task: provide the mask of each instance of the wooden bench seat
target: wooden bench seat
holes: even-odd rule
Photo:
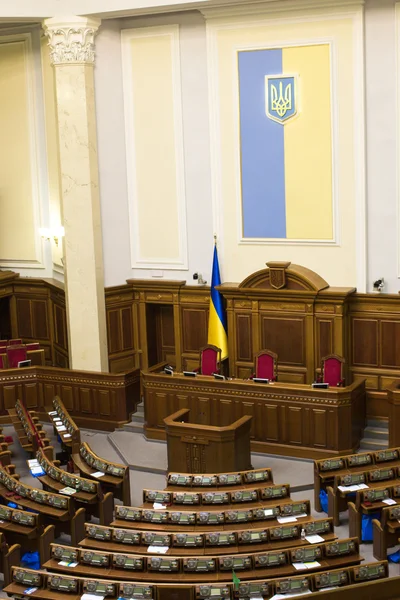
[[[63,575],[48,573],[41,571],[34,571],[14,566],[11,570],[11,582],[4,590],[9,595],[16,595],[23,598],[36,598],[42,600],[78,600],[84,592],[105,596],[110,599],[120,598],[142,598],[148,600],[171,600],[176,593],[180,600],[200,600],[208,598],[222,598],[229,600],[240,598],[247,600],[255,594],[268,600],[277,593],[292,591],[313,591],[313,596],[322,600],[334,599],[347,600],[369,600],[374,597],[383,600],[392,600],[398,596],[400,577],[388,578],[387,562],[383,562],[332,570],[313,574],[309,573],[294,577],[276,579],[244,581],[240,583],[238,589],[231,583],[217,583],[191,584],[183,580],[175,584],[131,581],[102,580],[92,575],[89,579],[72,575]],[[70,591],[64,591],[68,584],[72,587]],[[31,592],[31,587],[38,588]],[[337,581],[335,589],[331,588]],[[340,589],[336,589],[339,583]]]

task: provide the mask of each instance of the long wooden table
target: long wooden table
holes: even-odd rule
[[[177,372],[171,376],[164,373],[162,365],[158,365],[150,370],[142,371],[145,411],[145,435],[151,439],[165,439],[164,418],[182,408],[190,409],[192,422],[204,425],[226,426],[245,415],[252,415],[251,438],[251,451],[308,458],[319,458],[355,452],[358,448],[365,424],[366,406],[365,381],[358,381],[349,386],[324,389],[315,389],[305,384],[274,383],[266,384],[241,379],[219,380],[206,376],[187,377]]]
[[[47,409],[53,410],[53,398],[58,395],[62,400],[69,413],[79,426],[111,431],[129,421],[137,406],[140,401],[140,373],[139,369],[120,374],[102,373],[64,369],[56,367],[33,366],[28,368],[0,370],[0,423],[6,423],[11,420],[7,414],[7,409],[14,409],[16,403],[19,398],[28,410],[36,410],[43,419],[48,420]]]

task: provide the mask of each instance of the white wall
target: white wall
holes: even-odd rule
[[[96,94],[101,205],[102,210],[104,259],[106,286],[119,285],[129,278],[150,278],[161,273],[158,269],[133,269],[131,265],[130,235],[128,205],[123,98],[121,64],[120,30],[174,24],[179,24],[182,98],[182,110],[185,176],[186,220],[188,247],[188,270],[162,270],[163,279],[187,280],[193,283],[192,274],[197,271],[209,280],[210,276],[213,245],[208,105],[207,63],[205,25],[202,15],[198,12],[136,19],[126,19],[112,22],[104,20],[96,40],[96,55],[95,82]]]
[[[213,224],[212,213],[206,31],[204,17],[198,12],[191,12],[126,19],[103,21],[96,40],[96,54],[95,75],[100,182],[105,274],[105,286],[122,284],[127,278],[151,278],[155,273],[147,269],[132,269],[128,211],[127,177],[120,32],[122,28],[145,27],[178,23],[180,27],[183,130],[187,213],[188,271],[163,271],[163,279],[184,279],[193,284],[192,273],[199,270],[209,282],[211,267]],[[398,206],[396,140],[396,57],[395,0],[365,0],[366,150],[367,216],[367,290],[372,290],[372,281],[382,276],[386,279],[386,292],[396,293],[400,288]],[[49,203],[45,155],[44,109],[42,96],[39,33],[35,31],[33,45],[38,132],[40,196],[42,225],[47,225]],[[50,247],[44,243],[44,269],[15,269],[23,275],[53,276]],[[264,264],[248,264],[248,273],[260,268]],[[292,261],[296,262],[296,251],[294,247]],[[233,259],[229,256],[223,256],[225,262]]]
[[[394,0],[367,0],[365,10],[366,92],[367,170],[367,216],[368,280],[368,290],[371,291],[373,281],[383,276],[386,282],[385,292],[397,293],[400,288],[398,277],[398,227],[396,175],[396,77],[395,42],[395,15]]]

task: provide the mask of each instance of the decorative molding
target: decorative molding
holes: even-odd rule
[[[284,40],[260,46],[250,45],[241,45],[235,48],[234,63],[237,59],[237,53],[244,50],[256,50],[278,48],[285,48],[301,46],[312,46],[324,44],[329,45],[330,51],[330,65],[331,75],[330,79],[331,89],[331,129],[332,135],[331,144],[332,158],[331,162],[332,182],[332,239],[313,239],[265,238],[244,238],[243,233],[243,211],[241,169],[240,132],[239,128],[240,118],[240,102],[238,85],[234,87],[233,97],[235,117],[235,139],[237,143],[235,149],[236,195],[237,213],[240,217],[237,222],[237,237],[239,245],[248,246],[256,245],[261,246],[277,245],[288,246],[340,246],[340,228],[338,192],[338,170],[337,166],[338,160],[338,124],[337,117],[338,111],[335,99],[336,83],[336,71],[337,67],[334,49],[334,41],[329,37],[320,37],[311,41],[302,39],[292,40]]]
[[[400,161],[400,92],[400,23],[400,2],[396,2],[395,7],[395,59],[396,71],[395,75],[396,79],[396,161],[397,167],[396,172],[396,176],[397,220],[397,276],[400,280],[400,173],[399,169]]]
[[[363,0],[358,1],[346,0],[336,2],[332,0],[298,0],[282,0],[271,4],[267,2],[246,4],[245,8],[237,6],[231,6],[224,10],[217,8],[202,11],[207,20],[206,24],[209,83],[210,127],[210,140],[213,218],[214,230],[218,237],[222,259],[224,254],[224,243],[222,185],[221,170],[222,166],[222,145],[220,123],[218,65],[218,32],[222,31],[248,29],[266,26],[270,26],[272,30],[276,25],[307,23],[322,21],[335,21],[347,18],[353,20],[354,76],[355,98],[353,108],[354,120],[355,204],[356,217],[355,224],[356,251],[355,255],[357,288],[359,292],[366,292],[367,255],[366,248],[366,183],[365,160],[365,120],[364,55]],[[337,85],[337,73],[338,69],[335,38],[281,41],[283,46],[311,44],[324,42],[331,44],[332,122],[332,162],[336,164],[332,171],[333,179],[334,214],[333,212],[334,241],[318,240],[285,240],[284,245],[340,247],[342,243],[338,204],[335,200],[339,192],[338,141],[339,120],[337,102],[334,101],[333,92]],[[238,238],[240,245],[281,245],[283,241],[267,240],[242,240],[241,225],[241,208],[240,190],[237,185],[237,201],[240,205],[238,216]],[[234,123],[237,141],[239,129],[238,112],[238,90],[234,84],[233,91],[236,118]],[[240,181],[240,153],[235,151],[235,171]],[[240,49],[254,49],[259,46],[249,44],[245,47],[240,44]],[[276,47],[275,40],[264,47]],[[399,278],[400,276],[400,243],[399,245]],[[287,14],[287,10],[293,10],[292,14]]]
[[[269,15],[288,12],[313,10],[314,12],[319,9],[324,10],[328,9],[341,10],[345,9],[349,10],[357,8],[365,4],[365,0],[261,0],[249,2],[244,2],[241,0],[239,4],[234,3],[214,6],[199,7],[199,10],[207,20],[212,19],[221,19],[225,20],[231,17],[239,17],[265,15]]]
[[[41,188],[39,182],[40,174],[41,170],[39,162],[39,127],[38,123],[39,119],[36,84],[35,79],[35,68],[32,44],[32,33],[28,32],[0,36],[0,44],[10,44],[21,43],[24,49],[25,73],[27,92],[27,109],[29,124],[30,167],[31,175],[32,203],[33,222],[32,225],[34,232],[35,254],[35,259],[14,259],[11,257],[2,257],[0,261],[0,268],[8,267],[14,269],[45,269],[46,267],[44,260],[43,244],[39,234],[39,228],[42,221],[41,194]]]
[[[366,293],[367,289],[367,238],[366,187],[366,162],[365,113],[365,68],[364,27],[364,12],[363,8],[354,12],[353,20],[354,24],[353,31],[354,64],[353,68],[355,93],[353,106],[354,120],[354,137],[355,141],[354,148],[355,178],[355,210],[356,218],[355,223],[357,292]]]
[[[126,157],[127,163],[131,258],[132,269],[188,270],[187,233],[183,137],[181,74],[179,25],[163,26],[145,27],[137,29],[127,29],[121,31],[121,38],[123,81],[125,114],[126,146]],[[173,89],[173,120],[175,143],[176,167],[177,209],[179,240],[179,255],[176,260],[166,259],[161,256],[156,258],[150,258],[140,255],[140,244],[139,201],[137,190],[135,132],[133,114],[131,108],[134,104],[134,85],[132,79],[132,60],[130,40],[155,36],[169,37],[171,44]]]
[[[43,30],[49,41],[48,44],[50,48],[50,58],[53,65],[78,64],[93,64],[95,59],[94,38],[101,23],[101,19],[78,17],[72,17],[67,20],[61,20],[56,17],[44,20],[43,25]]]

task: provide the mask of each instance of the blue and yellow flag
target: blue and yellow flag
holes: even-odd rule
[[[208,338],[208,343],[221,348],[221,360],[227,358],[228,354],[227,329],[225,312],[223,306],[223,300],[222,296],[216,288],[221,282],[217,249],[217,248],[215,244],[214,251],[212,272],[211,291],[209,317]]]

